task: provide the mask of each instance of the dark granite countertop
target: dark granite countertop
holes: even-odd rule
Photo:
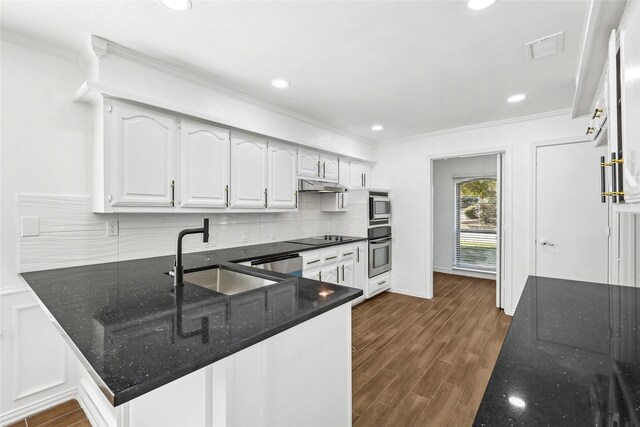
[[[168,256],[26,273],[21,274],[54,320],[54,324],[69,343],[103,392],[114,406],[121,404],[361,296],[362,290],[242,266],[235,263],[281,254],[290,254],[367,240],[363,238],[351,241],[313,246],[282,242],[186,254],[182,257],[186,270],[220,266],[279,281],[275,284],[229,296],[185,282],[184,287],[174,290],[172,277],[166,274],[173,266],[174,256]],[[322,291],[334,291],[326,296],[318,295]]]
[[[640,426],[640,290],[633,288],[530,276],[527,282],[475,420],[474,426],[546,425],[554,426]]]

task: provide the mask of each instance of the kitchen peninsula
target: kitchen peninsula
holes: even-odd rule
[[[177,425],[348,425],[351,414],[351,301],[362,295],[362,290],[254,268],[240,263],[275,255],[292,254],[318,248],[340,245],[344,242],[329,241],[325,244],[313,246],[284,242],[185,254],[183,260],[186,272],[218,268],[263,279],[273,284],[229,296],[185,281],[184,287],[174,289],[172,277],[167,274],[173,264],[173,256],[168,256],[27,273],[22,274],[52,321],[79,358],[84,368],[81,391],[103,418],[99,423],[112,426]],[[175,406],[177,394],[181,396],[179,408]]]

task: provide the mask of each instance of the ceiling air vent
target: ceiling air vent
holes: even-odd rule
[[[529,42],[525,44],[526,54],[528,60],[531,61],[557,54],[563,52],[563,46],[564,32],[560,32]]]

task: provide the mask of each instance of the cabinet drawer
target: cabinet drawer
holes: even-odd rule
[[[355,247],[346,247],[340,249],[339,254],[338,261],[343,261],[347,260],[354,259],[356,250]]]
[[[303,256],[303,271],[307,272],[306,271],[320,267],[321,263],[321,256],[320,252],[315,252],[311,253],[303,253],[302,258]]]
[[[382,274],[384,275],[377,276],[369,280],[369,297],[370,297],[386,289],[390,288],[390,274]]]
[[[337,263],[339,255],[339,253],[338,249],[333,249],[328,251],[322,252],[321,261],[321,266],[325,266]]]

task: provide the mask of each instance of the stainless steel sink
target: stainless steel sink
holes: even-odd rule
[[[262,278],[243,273],[238,272],[219,267],[214,268],[190,272],[184,274],[184,281],[227,295],[231,295],[262,287],[277,283],[277,281]]]

